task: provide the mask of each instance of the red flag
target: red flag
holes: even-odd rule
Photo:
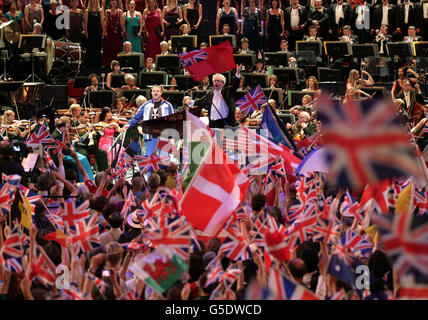
[[[249,183],[249,180],[225,153],[217,143],[213,143],[191,181],[181,201],[182,210],[188,221],[194,228],[208,235],[215,236],[221,229],[234,211],[243,200]]]
[[[233,55],[233,49],[229,41],[226,41],[221,44],[212,46],[202,50],[197,50],[186,53],[180,53],[180,59],[188,72],[195,81],[201,81],[206,76],[216,73],[223,73],[235,68],[236,64]]]

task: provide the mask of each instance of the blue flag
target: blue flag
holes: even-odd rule
[[[347,284],[352,288],[354,289],[355,287],[355,275],[353,271],[349,265],[342,259],[336,254],[333,254],[330,259],[329,265],[327,271],[329,274]]]
[[[270,104],[269,103],[265,109],[262,121],[259,129],[264,129],[268,130],[269,138],[272,141],[278,144],[282,144],[286,147],[293,150],[297,151],[296,147],[294,143],[287,130]]]

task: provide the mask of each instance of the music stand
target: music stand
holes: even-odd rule
[[[388,54],[392,58],[396,56],[401,57],[409,57],[414,56],[413,48],[412,43],[407,43],[402,42],[398,43],[386,43],[387,50]]]
[[[322,42],[320,41],[296,41],[296,51],[298,55],[300,51],[309,51],[313,52],[317,55],[320,56],[323,54],[322,47]]]
[[[134,53],[126,54],[120,53],[117,55],[117,59],[119,63],[121,68],[131,68],[134,72],[138,73],[138,72],[144,65],[144,54],[142,53]]]
[[[76,76],[76,78],[74,80],[74,88],[77,88],[84,89],[89,85],[88,78],[89,77],[83,76]]]
[[[414,48],[415,56],[420,57],[428,57],[428,41],[422,41],[418,42],[414,42],[413,44]]]
[[[350,42],[338,41],[325,41],[324,44],[324,48],[327,56],[331,56],[334,58],[340,58],[346,56],[353,55],[352,48],[352,46]]]
[[[289,90],[288,93],[288,104],[291,108],[291,106],[301,105],[302,103],[302,99],[305,95],[309,95],[312,97],[313,101],[317,94],[317,92],[313,91],[295,91]]]
[[[198,83],[192,79],[193,78],[189,75],[174,75],[175,78],[177,83],[177,89],[180,90],[187,90],[194,87],[198,85]]]
[[[134,102],[139,95],[145,96],[148,101],[151,98],[149,89],[136,89],[134,90],[124,90],[122,96],[126,98],[129,103],[132,102]]]
[[[284,67],[288,66],[289,59],[292,53],[288,52],[265,52],[263,57],[267,58],[267,63],[265,63],[269,66],[282,67],[280,66]]]
[[[210,46],[217,45],[218,45],[226,41],[229,41],[231,44],[233,49],[237,48],[236,47],[236,36],[234,35],[211,35],[209,38],[209,42]]]
[[[169,54],[167,55],[157,55],[156,58],[156,69],[163,71],[169,72],[173,74],[179,73],[178,72],[180,65],[180,60],[178,55],[176,54]]]
[[[254,67],[256,60],[256,55],[254,54],[233,54],[234,60],[235,60],[235,64],[239,65],[242,64],[245,68],[247,70],[252,70],[253,66]]]
[[[335,69],[327,67],[318,67],[318,78],[320,82],[342,82],[344,79],[343,74],[341,69]]]
[[[372,98],[376,100],[383,100],[387,98],[389,96],[385,87],[375,86],[377,87],[360,87],[362,88],[360,89],[368,94],[372,95]]]
[[[162,71],[155,71],[153,72],[140,72],[139,75],[139,79],[138,86],[141,88],[148,88],[147,85],[160,85],[165,84],[166,80],[166,72]]]
[[[44,51],[46,43],[46,35],[21,34],[19,40],[18,48],[24,53],[30,53],[31,55],[32,71],[31,75],[26,78],[25,83],[30,77],[34,83],[36,77],[40,82],[44,82],[35,74],[34,65],[34,53]]]
[[[258,84],[259,85],[263,88],[268,86],[268,74],[266,73],[242,73],[242,75],[245,79],[244,84],[245,87],[250,86],[251,88],[255,88]]]
[[[377,44],[353,44],[352,47],[352,51],[354,56],[360,59],[362,59],[368,57],[379,57],[379,48]]]
[[[123,74],[112,74],[111,76],[111,80],[110,87],[113,88],[120,88],[124,85],[126,85],[124,78],[125,75]]]
[[[276,101],[278,105],[282,105],[283,101],[283,93],[282,89],[278,88],[272,88],[274,89],[268,88],[264,88],[263,91],[267,99],[272,99]]]
[[[299,80],[298,68],[287,67],[283,68],[272,68],[272,73],[278,77],[278,83],[279,87],[288,86],[290,82],[296,82],[296,84]]]
[[[339,90],[339,83],[343,83],[344,77],[343,73],[341,69],[334,69],[327,67],[318,67],[318,76],[319,82],[325,82],[330,83],[328,84],[334,83],[335,85],[335,92],[337,93]],[[333,89],[329,91],[333,92]],[[332,89],[330,84],[330,90],[331,89]]]
[[[171,38],[171,46],[175,51],[176,52],[183,52],[183,48],[186,48],[186,52],[192,51],[193,50],[197,48],[197,36],[195,35],[181,36],[183,35],[172,35]]]
[[[90,104],[92,108],[96,108],[111,107],[113,106],[113,91],[109,90],[99,90],[95,91],[92,91],[88,94],[89,98],[89,104]]]
[[[162,97],[167,101],[173,105],[174,109],[178,108],[178,107],[182,106],[184,95],[185,97],[185,92],[183,91],[175,91],[163,90],[162,93]]]
[[[293,53],[293,55],[296,59],[297,64],[299,68],[304,68],[312,66],[317,66],[317,58],[314,51],[305,51],[301,50],[301,51]]]

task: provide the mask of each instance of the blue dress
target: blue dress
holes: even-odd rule
[[[139,16],[134,16],[134,18],[131,18],[127,12],[125,25],[126,27],[126,31],[129,35],[129,39],[126,39],[126,35],[124,38],[124,41],[128,41],[131,42],[132,47],[132,51],[141,53],[142,51],[141,38],[136,36],[136,34],[133,30],[138,28],[138,32],[139,31],[140,25],[139,20]]]

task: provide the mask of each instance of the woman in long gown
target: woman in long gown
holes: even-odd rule
[[[249,40],[249,49],[255,52],[258,53],[261,48],[261,41],[260,41],[262,34],[262,28],[261,24],[262,18],[262,14],[256,6],[256,0],[250,0],[249,2],[250,6],[245,8],[243,13],[242,20],[242,27],[241,34]]]
[[[129,4],[129,10],[122,14],[121,24],[123,33],[124,33],[124,37],[123,42],[127,41],[131,42],[132,47],[132,51],[142,53],[142,44],[141,37],[143,29],[143,23],[142,16],[140,12],[135,10],[135,2],[131,1]]]
[[[231,1],[229,0],[224,0],[223,3],[223,7],[218,10],[217,17],[216,25],[217,27],[217,34],[220,34],[224,24],[228,24],[230,29],[230,35],[236,35],[240,31],[239,27],[238,14],[237,10],[233,7],[231,7]]]
[[[199,4],[199,0],[189,0],[188,4],[185,5],[183,9],[183,17],[186,23],[188,24],[191,31],[190,34],[193,35],[198,35],[199,33],[199,28],[202,18],[202,6],[203,5]]]
[[[165,25],[165,30],[166,42],[170,39],[172,35],[179,35],[179,28],[183,20],[181,8],[177,4],[177,0],[167,0],[167,5],[163,9],[162,14],[163,18],[163,22]]]
[[[156,59],[156,55],[160,53],[160,45],[161,40],[164,36],[164,26],[162,22],[161,10],[159,9],[155,0],[148,0],[148,8],[144,12],[144,18],[146,29],[146,36],[147,40],[146,45],[146,52],[145,56],[146,60],[149,57],[155,60]]]
[[[29,4],[25,7],[24,14],[25,18],[24,19],[26,25],[25,29],[27,33],[31,33],[33,32],[33,28],[34,22],[37,22],[43,25],[44,19],[44,13],[41,5],[36,2],[38,1],[34,0],[31,0]]]
[[[99,117],[99,121],[103,128],[102,131],[102,135],[99,140],[98,145],[99,148],[106,151],[108,155],[109,163],[111,164],[115,157],[117,153],[121,151],[118,143],[115,148],[109,151],[108,151],[112,145],[115,139],[114,135],[117,131],[119,133],[123,131],[123,128],[120,128],[118,124],[113,121],[113,117],[111,109],[107,107],[104,107]]]
[[[66,31],[66,35],[68,40],[72,42],[81,44],[82,42],[82,35],[85,29],[84,25],[84,21],[83,12],[82,10],[78,8],[79,2],[78,0],[71,0],[70,5],[71,3],[71,7],[69,11],[70,13],[70,22],[69,27]]]
[[[117,8],[117,0],[110,0],[110,9],[106,10],[105,23],[104,30],[106,30],[103,48],[103,66],[110,67],[111,61],[117,59],[117,54],[122,51],[122,39],[120,22],[120,18],[122,13],[121,9]]]
[[[90,0],[88,7],[84,14],[85,20],[85,33],[87,37],[86,61],[86,65],[90,67],[101,67],[101,58],[102,40],[103,30],[104,12],[100,5],[98,0]]]
[[[266,12],[265,35],[267,37],[268,47],[268,51],[273,52],[280,51],[280,45],[284,28],[284,12],[279,7],[279,0],[273,0],[271,3],[271,8]]]

